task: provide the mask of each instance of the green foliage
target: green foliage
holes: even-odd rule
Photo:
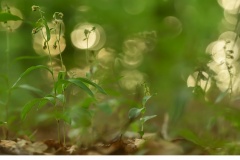
[[[10,13],[8,13],[2,12],[4,13],[0,13],[0,22],[1,22],[13,21],[24,20],[19,17]]]
[[[25,76],[31,72],[37,69],[44,69],[48,71],[52,74],[54,73],[47,67],[42,65],[37,65],[39,66],[34,66],[30,67],[27,69],[25,69],[27,70],[23,72],[17,80],[12,86],[11,89],[15,88],[20,80]]]
[[[145,82],[142,86],[143,86],[145,96],[143,97],[142,102],[142,107],[140,108],[131,108],[128,113],[128,117],[130,121],[131,122],[132,122],[137,119],[139,118],[140,124],[141,129],[140,129],[138,133],[139,133],[141,137],[144,135],[144,123],[149,120],[156,117],[157,115],[146,116],[142,116],[145,114],[146,110],[146,106],[145,106],[147,102],[153,95],[150,95],[149,87],[148,87]]]

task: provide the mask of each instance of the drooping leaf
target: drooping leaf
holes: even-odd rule
[[[104,94],[107,94],[104,89],[100,87],[100,86],[86,78],[84,78],[78,77],[80,78],[75,78],[78,79],[85,83],[89,84],[93,86],[97,89],[98,89],[98,91]]]
[[[73,84],[74,84],[82,89],[86,92],[91,96],[94,97],[94,95],[90,89],[83,83],[81,79],[75,78],[71,78],[73,79],[68,79],[67,81]]]
[[[144,107],[142,108],[131,108],[128,113],[128,118],[130,119],[134,119],[138,117],[142,112],[145,108]]]
[[[36,93],[40,95],[44,95],[44,92],[43,91],[39,89],[34,87],[27,84],[22,84],[24,85],[19,85],[18,88],[25,89],[29,91],[35,92]]]
[[[17,16],[10,13],[0,13],[0,22],[14,21],[21,20],[23,20],[21,18]]]
[[[149,120],[156,117],[158,115],[153,115],[151,116],[145,116],[141,118],[140,119],[141,122],[144,123]]]
[[[220,102],[227,96],[229,92],[228,93],[229,89],[227,89],[227,90],[223,92],[216,98],[215,103],[215,104]]]
[[[12,86],[11,88],[12,90],[15,86],[16,88],[17,83],[26,75],[32,71],[38,69],[44,69],[48,71],[52,74],[53,74],[51,70],[47,67],[43,65],[37,65],[39,66],[34,66],[30,67],[23,72],[17,80]]]
[[[46,19],[44,17],[43,22],[44,26],[45,26],[47,38],[47,41],[49,41],[51,37],[50,32],[50,30],[47,23]]]
[[[30,101],[24,105],[21,113],[21,118],[23,121],[26,117],[26,116],[35,105],[40,102],[40,99],[35,99]]]

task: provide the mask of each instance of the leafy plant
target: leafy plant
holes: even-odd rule
[[[144,98],[143,96],[141,107],[137,108],[131,108],[128,113],[128,117],[130,121],[131,122],[137,119],[139,119],[140,124],[140,128],[139,133],[141,137],[144,135],[144,126],[145,122],[146,122],[151,119],[156,117],[158,115],[154,115],[146,116],[144,115],[146,111],[146,104],[147,102],[153,95],[150,94],[149,88],[145,82],[143,85],[142,83],[144,90]]]

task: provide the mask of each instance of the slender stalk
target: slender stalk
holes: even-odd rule
[[[5,125],[5,139],[8,139],[8,133],[9,135],[8,127],[9,111],[9,105],[11,94],[11,90],[9,88],[10,88],[9,81],[9,65],[10,49],[10,44],[9,31],[6,31],[6,69],[7,79],[7,83],[8,89],[6,102],[5,105],[5,120],[7,123]]]
[[[63,68],[64,64],[63,66],[63,61],[61,53],[60,43],[61,33],[61,22],[59,25],[59,33],[57,37],[57,40],[60,57],[61,65],[62,70],[64,70],[64,66]]]

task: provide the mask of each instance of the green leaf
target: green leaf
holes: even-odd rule
[[[40,101],[39,102],[37,108],[39,109],[46,105],[49,101],[49,100],[42,98],[38,100]]]
[[[142,108],[132,108],[129,110],[128,117],[130,119],[134,119],[138,117],[142,112],[145,108],[144,107]]]
[[[21,20],[23,20],[21,18],[17,16],[10,13],[0,13],[0,22],[14,21]]]
[[[146,102],[153,96],[144,96],[142,100],[142,106],[145,106]]]
[[[12,90],[15,86],[16,88],[17,83],[26,75],[32,71],[38,69],[46,69],[47,70],[53,75],[52,71],[47,67],[42,65],[37,65],[39,66],[34,66],[30,67],[27,69],[25,70],[27,71],[24,71],[13,85],[11,88]]]
[[[66,75],[66,72],[64,71],[60,71],[58,74],[58,80],[64,80]]]
[[[64,80],[58,80],[54,85],[54,91],[58,94],[62,94],[65,89],[69,83],[68,81]]]
[[[140,119],[141,122],[144,123],[149,120],[156,117],[158,115],[153,115],[151,116],[145,116],[141,118]]]
[[[30,101],[24,105],[21,113],[21,119],[24,120],[25,119],[27,114],[29,113],[32,108],[33,107],[38,103],[40,102],[40,99],[35,99]]]
[[[229,89],[227,89],[227,90],[223,92],[219,95],[215,101],[215,104],[221,102],[228,94]]]
[[[48,95],[42,98],[43,99],[48,100],[48,101],[54,105],[55,105],[56,101],[54,97],[52,95]]]
[[[59,94],[55,97],[58,99],[63,103],[65,102],[65,96],[63,94]]]
[[[138,132],[140,135],[140,137],[143,137],[144,133],[144,131],[140,131]]]
[[[94,95],[90,89],[83,83],[81,79],[77,78],[72,78],[74,79],[68,79],[67,81],[73,84],[74,84],[82,89],[86,92],[91,96],[94,97]]]
[[[43,18],[43,23],[45,27],[46,31],[47,39],[47,41],[49,41],[51,37],[50,32],[50,30],[48,26],[47,22],[45,18]]]
[[[36,93],[40,95],[44,95],[44,92],[43,91],[39,89],[34,87],[27,84],[22,84],[24,85],[19,85],[18,88],[25,89],[29,91],[35,92]]]
[[[98,91],[106,95],[107,94],[104,89],[100,87],[100,86],[86,78],[82,78],[78,77],[80,78],[75,78],[81,80],[83,82],[91,85],[98,89]]]

